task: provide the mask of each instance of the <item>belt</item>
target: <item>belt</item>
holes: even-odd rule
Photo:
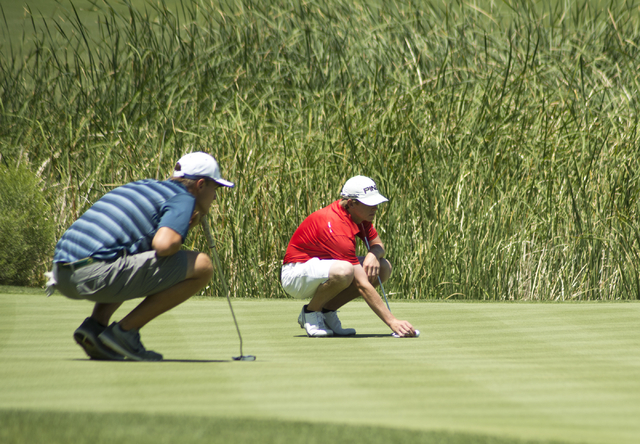
[[[66,263],[60,263],[57,265],[61,268],[66,269],[78,269],[92,264],[97,262],[99,261],[91,257],[89,257],[74,262]]]

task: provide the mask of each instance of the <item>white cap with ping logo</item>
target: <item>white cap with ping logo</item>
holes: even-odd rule
[[[342,197],[357,200],[362,203],[369,206],[375,206],[387,201],[389,200],[380,194],[374,181],[368,177],[362,176],[356,176],[349,179],[344,185],[341,194]]]

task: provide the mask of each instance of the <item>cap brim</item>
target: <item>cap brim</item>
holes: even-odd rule
[[[218,179],[214,181],[222,186],[232,188],[236,185],[235,184],[226,180],[222,179]]]
[[[358,198],[357,200],[362,203],[368,206],[374,206],[388,201],[389,200],[380,194],[373,194],[375,195],[371,195],[364,198]]]

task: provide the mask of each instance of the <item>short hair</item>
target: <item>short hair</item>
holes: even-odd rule
[[[197,182],[197,180],[185,178],[186,177],[173,177],[169,180],[180,183],[186,187],[188,189],[189,189],[195,186]]]

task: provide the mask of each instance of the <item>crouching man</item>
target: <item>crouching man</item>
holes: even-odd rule
[[[310,337],[347,336],[357,333],[351,328],[343,328],[336,312],[339,308],[361,295],[373,312],[400,337],[416,335],[413,326],[407,321],[396,319],[388,309],[375,288],[379,284],[378,277],[383,283],[391,275],[391,265],[384,257],[386,249],[372,224],[379,204],[388,200],[379,193],[373,180],[363,176],[354,176],[344,184],[340,199],[308,216],[294,232],[286,251],[281,272],[281,282],[285,291],[292,297],[300,299],[311,298],[309,303],[304,305],[297,321]],[[368,252],[365,257],[356,257],[356,236],[368,244]]]
[[[74,332],[75,339],[91,359],[154,361],[162,360],[161,354],[145,349],[140,339],[139,330],[156,317],[180,304],[202,289],[212,279],[213,267],[207,254],[181,249],[189,230],[200,222],[200,218],[208,213],[219,187],[234,187],[233,183],[221,178],[219,166],[213,157],[203,151],[184,155],[177,163],[173,175],[168,181],[141,180],[118,187],[103,196],[66,231],[56,245],[53,268],[48,285],[49,295],[55,290],[70,298],[95,301],[92,314]],[[134,309],[119,321],[109,325],[111,317],[125,300],[144,298]]]

